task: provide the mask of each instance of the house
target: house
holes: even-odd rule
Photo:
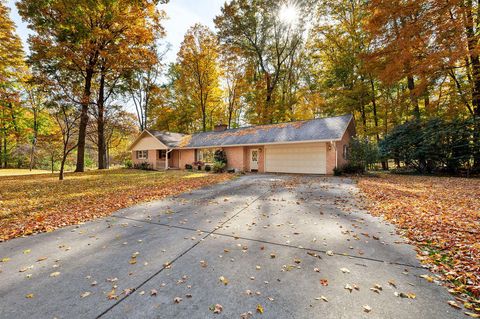
[[[159,170],[172,168],[181,169],[186,165],[198,161],[209,163],[213,162],[213,155],[216,149],[223,149],[227,156],[227,168],[239,171],[247,171],[316,174],[332,174],[334,168],[346,163],[347,147],[351,137],[355,135],[355,128],[352,114],[341,116],[301,121],[229,129],[224,125],[217,126],[214,131],[197,133],[190,135],[176,133],[145,130],[138,136],[131,146],[132,159],[135,164],[146,162],[150,164],[153,169]]]

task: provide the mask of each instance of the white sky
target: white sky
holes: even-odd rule
[[[170,44],[171,48],[165,58],[165,63],[174,62],[184,35],[189,27],[197,23],[201,23],[213,29],[214,27],[213,18],[220,13],[220,9],[226,0],[171,0],[168,4],[159,6],[165,10],[169,18],[164,23],[167,35],[164,41]],[[17,12],[15,4],[16,0],[7,0],[7,6],[11,9],[10,16],[17,26],[17,33],[22,39],[26,51],[28,52],[27,42],[29,31],[25,23],[23,23]]]

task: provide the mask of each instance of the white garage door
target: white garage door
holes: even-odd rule
[[[265,147],[265,168],[266,172],[293,173],[318,174],[326,174],[326,143],[309,143],[307,144],[293,144],[273,145]]]

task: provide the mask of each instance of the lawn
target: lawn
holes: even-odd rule
[[[419,259],[441,277],[449,288],[451,292],[456,294],[459,301],[463,301],[466,307],[470,309],[477,308],[480,312],[480,303],[476,303],[480,297],[480,179],[474,179],[441,177],[407,176],[386,174],[381,176],[360,178],[358,184],[365,195],[368,208],[375,215],[381,215],[387,220],[397,225],[408,239],[417,246]],[[433,278],[426,278],[429,282]]]
[[[29,169],[0,169],[0,177],[5,176],[20,176],[27,175],[46,174],[51,174],[51,171],[45,170],[40,170],[34,169],[30,171]]]
[[[64,181],[59,181],[57,175],[0,176],[0,242],[16,237],[39,232],[51,231],[57,228],[90,220],[103,216],[107,216],[119,209],[141,202],[160,198],[185,192],[208,185],[228,180],[233,175],[223,174],[212,174],[178,171],[159,172],[121,169],[67,174]]]

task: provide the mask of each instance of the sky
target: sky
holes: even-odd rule
[[[160,5],[161,9],[165,10],[169,18],[168,20],[164,21],[164,26],[166,30],[166,37],[163,41],[171,46],[165,57],[164,63],[174,62],[184,36],[189,27],[197,23],[202,23],[214,30],[213,18],[220,13],[220,9],[226,0],[170,0],[168,4]],[[7,0],[7,6],[11,9],[10,16],[17,26],[17,33],[21,38],[24,44],[25,49],[28,53],[27,39],[30,32],[26,25],[19,16],[15,4],[16,0]]]

